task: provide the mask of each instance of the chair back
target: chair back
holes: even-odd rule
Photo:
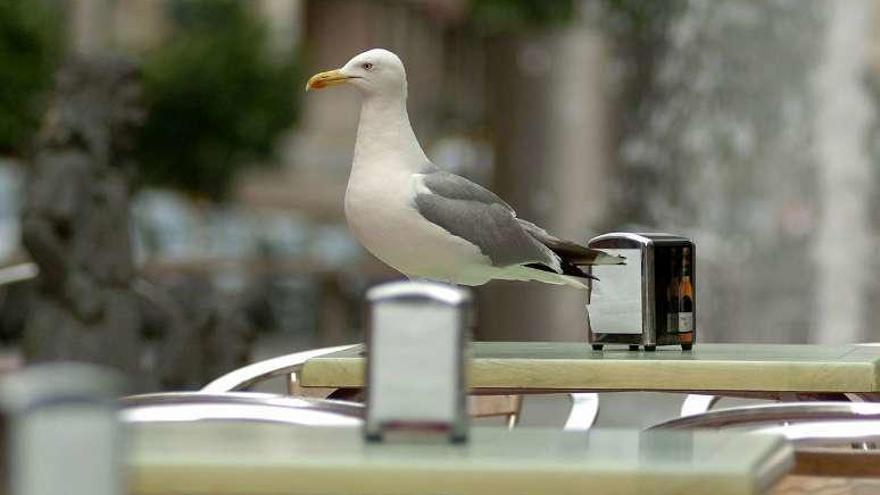
[[[828,402],[797,402],[747,406],[714,410],[699,414],[677,418],[651,427],[650,430],[677,430],[700,429],[735,430],[784,436],[793,443],[796,449],[796,474],[851,477],[856,476],[880,477],[880,452],[877,448],[880,443],[880,403]]]
[[[234,421],[246,423],[277,423],[306,426],[353,426],[362,424],[363,406],[356,403],[319,399],[295,398],[283,395],[247,392],[234,392],[218,394],[198,392],[174,392],[129,396],[120,400],[120,416],[125,423],[221,421]]]

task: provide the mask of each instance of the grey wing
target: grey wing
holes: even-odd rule
[[[460,176],[437,169],[432,172],[422,175],[424,185],[433,193],[446,198],[453,199],[471,201],[486,204],[497,204],[502,206],[515,215],[514,209],[494,193],[480,185]]]
[[[517,220],[513,209],[492,192],[462,177],[440,171],[436,171],[420,176],[424,187],[415,195],[415,207],[424,218],[449,232],[474,244],[498,267],[514,265],[541,264],[560,272],[560,259],[548,248],[530,236]]]

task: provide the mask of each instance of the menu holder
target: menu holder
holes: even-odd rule
[[[364,428],[365,438],[369,441],[443,441],[462,442],[467,440],[468,423],[466,400],[465,360],[471,320],[471,296],[467,291],[450,285],[425,282],[393,282],[375,287],[368,291],[369,323],[367,342],[367,416]]]

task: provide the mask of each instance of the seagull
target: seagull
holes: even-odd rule
[[[357,55],[340,68],[316,74],[306,83],[306,91],[341,85],[353,86],[363,96],[352,165],[344,200],[345,215],[350,229],[359,242],[378,259],[412,279],[424,279],[469,286],[481,285],[493,280],[535,281],[590,290],[591,274],[584,266],[599,264],[623,264],[625,259],[555,237],[531,222],[518,218],[514,209],[491,191],[465,178],[440,169],[429,160],[419,143],[410,124],[406,106],[407,84],[405,68],[398,56],[386,49],[373,49]]]

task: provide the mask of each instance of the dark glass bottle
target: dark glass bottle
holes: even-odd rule
[[[679,333],[686,333],[694,331],[694,290],[691,275],[691,271],[690,248],[684,248],[682,255],[682,264],[681,279],[679,285],[678,320],[678,329]]]
[[[670,249],[669,262],[669,282],[667,287],[666,302],[667,314],[666,329],[666,333],[679,333],[678,313],[680,304],[679,296],[680,290],[680,285],[679,270],[680,266],[677,262],[677,254],[675,249]]]

